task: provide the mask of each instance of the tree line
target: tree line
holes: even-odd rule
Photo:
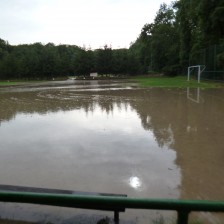
[[[137,59],[128,49],[118,49],[112,50],[112,47],[105,46],[101,49],[93,50],[81,48],[73,45],[61,45],[55,46],[52,42],[45,45],[41,43],[36,43],[28,45],[24,45],[12,46],[0,38],[0,79],[46,79],[67,76],[75,76],[88,75],[92,72],[97,72],[100,74],[113,74],[118,75],[131,74],[137,74],[141,69]]]
[[[191,61],[198,63],[198,56],[202,49],[217,44],[224,47],[224,0],[217,0],[213,1],[209,0],[178,0],[169,5],[162,3],[154,19],[153,23],[148,23],[144,25],[137,39],[132,43],[128,49],[112,49],[112,47],[106,45],[102,48],[94,50],[83,48],[73,45],[56,45],[49,43],[45,45],[41,43],[25,44],[14,46],[9,44],[6,40],[0,39],[0,79],[29,79],[38,78],[42,79],[62,76],[79,75],[88,75],[92,72],[97,72],[100,74],[131,75],[144,74],[150,71],[156,71],[170,76],[183,73]],[[224,70],[224,52],[222,51],[216,56],[218,61],[220,68]]]

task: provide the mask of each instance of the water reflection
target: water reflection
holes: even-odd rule
[[[187,87],[187,98],[192,101],[196,103],[200,103],[200,89],[199,87],[194,89],[192,89],[189,87]]]
[[[200,100],[196,103],[189,99],[189,90],[192,96],[192,90],[164,89],[144,89],[136,88],[132,85],[113,83],[110,89],[110,83],[95,83],[85,85],[63,86],[55,88],[50,87],[26,88],[26,90],[0,91],[0,180],[1,184],[9,184],[77,190],[127,194],[132,197],[173,198],[222,200],[224,196],[224,189],[220,188],[224,183],[223,144],[224,122],[223,111],[224,113],[223,89],[200,90]],[[95,86],[99,85],[99,92]]]
[[[131,176],[133,177],[130,177],[129,182],[130,186],[135,189],[137,190],[142,186],[142,182],[139,177],[135,176]]]

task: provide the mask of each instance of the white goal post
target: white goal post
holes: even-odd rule
[[[198,83],[200,83],[201,73],[205,70],[206,66],[204,65],[196,65],[194,66],[189,66],[188,69],[188,77],[187,81],[191,80],[190,79],[190,74],[195,68],[198,69],[198,75],[197,80],[198,78]]]

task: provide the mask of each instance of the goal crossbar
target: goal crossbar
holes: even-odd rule
[[[197,80],[198,78],[198,83],[200,83],[201,73],[205,70],[206,66],[204,65],[195,65],[193,66],[189,66],[188,69],[188,80],[187,78],[188,82],[190,79],[190,75],[191,71],[195,68],[198,68],[198,75]]]

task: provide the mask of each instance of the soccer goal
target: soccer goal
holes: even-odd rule
[[[198,83],[200,83],[201,75],[204,70],[205,70],[206,66],[204,65],[196,65],[194,66],[189,66],[188,69],[188,80],[187,78],[188,82],[190,79],[190,75],[191,75],[193,71],[197,71],[197,77]]]

